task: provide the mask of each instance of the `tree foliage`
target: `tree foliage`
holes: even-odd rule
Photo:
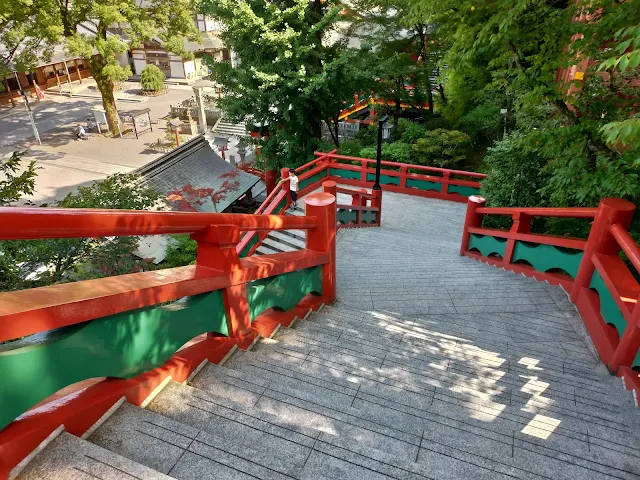
[[[638,203],[639,188],[638,182],[640,147],[636,139],[639,70],[629,65],[635,65],[640,11],[634,3],[611,0],[597,0],[590,2],[556,2],[545,0],[498,0],[489,4],[470,0],[414,0],[413,13],[416,19],[427,15],[450,45],[447,56],[449,104],[444,110],[449,119],[460,128],[478,133],[481,123],[496,135],[496,116],[483,114],[507,109],[506,129],[519,135],[499,142],[486,159],[499,181],[487,181],[482,188],[486,196],[506,202],[520,202],[520,197],[505,195],[505,191],[518,192],[523,176],[511,177],[514,165],[525,157],[535,160],[542,173],[537,173],[543,181],[534,197],[542,204],[550,206],[593,206],[604,196],[625,197]],[[559,84],[558,78],[572,66],[584,74]],[[509,155],[514,155],[513,162],[505,161]]]
[[[3,161],[0,158],[0,206],[5,206],[18,201],[24,196],[34,194],[35,180],[37,175],[35,161],[30,161],[25,168],[23,168],[22,157],[25,152],[16,152],[12,153],[11,157]]]
[[[366,91],[367,85],[375,77],[365,73],[368,69],[366,51],[359,55],[349,51],[345,43],[336,40],[335,35],[341,7],[337,1],[319,1],[286,0],[268,3],[256,0],[203,0],[201,10],[223,21],[226,27],[220,36],[225,44],[234,51],[238,64],[234,66],[225,62],[209,62],[213,79],[222,85],[223,97],[218,104],[232,121],[246,121],[269,126],[269,137],[260,141],[263,155],[269,168],[300,165],[307,160],[320,143],[322,121],[329,123],[335,121],[344,101],[352,99],[354,93]]]

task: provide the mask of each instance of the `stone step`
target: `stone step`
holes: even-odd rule
[[[287,452],[287,442],[294,442],[308,451],[305,464],[298,478],[352,478],[353,473],[348,473],[349,469],[357,466],[364,478],[378,478],[378,474],[387,475],[392,478],[413,479],[429,478],[436,474],[435,465],[426,466],[399,459],[397,455],[368,446],[348,435],[344,436],[308,427],[295,421],[295,416],[281,418],[248,405],[244,401],[238,402],[226,397],[177,383],[170,383],[147,408],[170,418],[217,436],[228,445],[235,445],[237,455],[244,459],[264,464],[263,456],[275,449],[274,457],[286,454],[286,461],[292,462],[291,454]],[[266,445],[260,447],[255,444],[257,438]],[[274,462],[273,458],[267,458],[267,462]],[[228,388],[221,382],[222,389]],[[250,396],[256,392],[248,391]],[[325,470],[319,469],[320,464]]]
[[[354,406],[363,420],[382,419],[390,426],[401,427],[402,431],[419,433],[420,429],[440,424],[443,428],[455,428],[462,440],[468,436],[493,439],[499,444],[511,445],[518,440],[526,448],[546,452],[553,451],[560,455],[569,455],[578,463],[582,462],[588,468],[599,468],[592,465],[604,464],[603,471],[617,468],[620,463],[635,474],[639,472],[632,466],[635,458],[640,458],[640,444],[637,439],[628,446],[619,442],[620,435],[633,436],[633,429],[617,426],[607,419],[599,424],[586,421],[582,415],[566,415],[557,411],[548,411],[532,408],[526,411],[522,408],[505,405],[485,406],[466,402],[463,395],[457,398],[437,389],[430,400],[426,391],[420,393],[361,378],[350,387],[355,393]],[[266,377],[268,371],[285,376],[284,368],[278,369],[277,364],[283,361],[279,358],[275,364],[263,364],[262,372],[254,369],[256,377]],[[338,379],[340,374],[355,381],[354,372],[338,372],[334,370],[330,373]],[[330,375],[313,379],[307,370],[309,381],[329,382]],[[302,378],[299,365],[291,368],[298,378]],[[239,358],[236,365],[229,363],[229,367],[251,370],[251,367],[240,367]],[[254,353],[240,353],[242,357],[258,356]],[[340,388],[349,388],[344,382],[339,382]],[[244,363],[257,363],[248,358]],[[469,418],[470,410],[474,414]],[[473,454],[482,454],[479,450]]]
[[[365,446],[390,453],[405,461],[412,461],[415,457],[421,436],[403,432],[396,428],[383,426],[376,422],[361,420],[357,411],[348,405],[339,408],[327,406],[328,401],[302,394],[290,387],[281,385],[265,386],[265,381],[222,367],[208,365],[192,380],[191,385],[217,397],[223,397],[279,417],[284,422],[316,429],[325,433],[348,438]]]
[[[474,322],[465,315],[449,315],[422,319],[395,317],[384,315],[371,316],[361,312],[357,315],[333,309],[326,309],[321,316],[313,317],[320,324],[317,329],[343,330],[350,335],[361,335],[363,323],[367,325],[367,334],[371,331],[372,342],[375,343],[375,336],[391,336],[394,342],[407,344],[402,348],[409,348],[433,345],[435,341],[440,345],[445,344],[451,347],[462,347],[466,350],[476,350],[480,353],[484,350],[488,350],[488,355],[512,361],[512,365],[517,369],[519,364],[525,368],[540,371],[556,371],[560,373],[577,373],[582,381],[587,379],[598,385],[617,382],[608,373],[601,363],[590,355],[587,348],[579,339],[574,342],[563,342],[562,348],[539,342],[511,343],[509,348],[498,343],[464,343],[442,331],[448,324],[457,322]],[[435,321],[442,320],[436,327]]]
[[[252,352],[237,352],[226,365],[230,368],[247,373],[252,373],[255,378],[265,378],[290,377],[299,381],[352,392],[355,397],[353,405],[357,406],[359,400],[380,404],[391,401],[397,407],[410,413],[429,411],[432,404],[446,411],[459,410],[464,415],[473,410],[477,418],[485,418],[487,422],[506,421],[511,429],[524,430],[535,415],[553,419],[546,428],[543,421],[537,428],[569,437],[584,439],[588,431],[591,435],[591,444],[618,442],[618,438],[621,433],[633,435],[634,427],[619,423],[620,418],[607,416],[597,412],[593,414],[563,408],[542,399],[525,403],[512,401],[510,395],[500,391],[493,395],[476,393],[462,384],[448,387],[437,383],[433,385],[421,383],[419,378],[405,375],[399,376],[396,372],[380,369],[355,369],[328,362],[316,362],[304,356],[289,356],[281,352],[262,351],[260,342]],[[562,423],[559,428],[556,422],[559,418]],[[615,448],[626,448],[622,445]]]
[[[612,388],[617,392],[619,381],[600,368],[575,362],[549,361],[531,353],[515,355],[511,352],[504,354],[490,347],[485,349],[448,339],[425,341],[428,339],[407,339],[397,332],[390,332],[376,325],[371,325],[370,332],[363,333],[355,328],[367,322],[363,319],[358,322],[352,323],[323,312],[323,315],[316,315],[305,324],[296,326],[301,335],[310,341],[340,343],[356,351],[381,355],[390,354],[411,359],[438,360],[444,357],[450,360],[449,367],[464,368],[464,362],[490,367],[495,367],[524,375],[537,375],[541,380],[552,381],[561,381],[568,384],[609,395]],[[622,403],[627,405],[626,394],[622,393],[625,399]]]
[[[20,480],[74,480],[96,478],[107,480],[134,479],[147,480],[170,480],[170,477],[144,465],[68,433],[62,432],[31,460],[16,478]]]
[[[531,396],[541,396],[567,408],[579,407],[583,411],[591,407],[595,408],[597,412],[606,411],[614,414],[633,409],[632,403],[616,404],[611,402],[619,397],[626,399],[626,392],[620,393],[618,388],[608,390],[567,382],[562,382],[547,378],[539,372],[529,373],[509,370],[507,366],[493,366],[469,364],[462,361],[452,361],[444,357],[421,358],[404,356],[396,353],[369,349],[365,352],[344,341],[340,343],[326,336],[324,341],[308,337],[299,336],[295,330],[283,330],[276,335],[277,344],[272,347],[278,349],[285,349],[317,359],[327,360],[354,368],[384,368],[426,377],[438,382],[475,383],[481,388],[495,388],[505,391],[510,391],[517,397],[524,398],[527,402]]]
[[[627,479],[637,474],[628,456],[638,455],[640,451],[628,448],[624,454],[618,452],[623,446],[593,437],[593,444],[588,441],[589,432],[583,422],[573,419],[559,419],[532,414],[525,418],[511,418],[518,410],[505,407],[506,411],[475,409],[476,418],[469,419],[469,408],[454,408],[451,403],[441,402],[438,398],[430,399],[426,396],[379,384],[373,385],[361,382],[357,390],[340,384],[341,393],[346,395],[347,389],[354,393],[353,407],[337,403],[326,409],[323,415],[333,418],[347,412],[363,421],[421,436],[421,443],[429,453],[426,458],[431,458],[442,445],[456,449],[460,452],[472,453],[475,459],[484,459],[487,463],[498,462],[511,468],[519,466],[513,459],[512,451],[518,444],[520,449],[542,455],[554,455],[561,459],[568,457],[579,466],[576,471],[587,472],[591,469],[601,473],[621,470]],[[213,377],[219,380],[226,378],[239,388],[245,387],[258,396],[257,405],[267,404],[267,411],[281,415],[288,414],[292,405],[308,409],[323,403],[319,398],[313,402],[303,391],[309,392],[308,388],[300,387],[296,389],[291,386],[291,377],[286,381],[287,376],[270,364],[263,372],[235,374],[226,373],[227,367],[218,368]],[[243,357],[250,357],[253,353],[239,353],[236,368]],[[289,408],[278,405],[277,399],[289,403]],[[574,420],[567,428],[558,425]],[[314,383],[323,383],[325,390],[329,382],[323,380]],[[234,367],[233,357],[226,366]],[[266,370],[271,370],[275,375],[266,375]],[[323,395],[321,391],[316,390],[317,396]],[[446,440],[439,438],[446,433]],[[213,381],[209,380],[206,384],[213,385]],[[298,376],[297,382],[302,382]]]

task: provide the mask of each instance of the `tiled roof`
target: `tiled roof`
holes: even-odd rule
[[[189,184],[196,188],[212,188],[217,191],[225,181],[219,177],[235,168],[220,157],[211,147],[203,135],[200,135],[137,170],[147,183],[166,196],[172,191]],[[259,178],[239,170],[236,179],[239,184],[238,188],[216,204],[216,211],[222,212],[247,191],[259,182]],[[210,201],[199,208],[204,211],[215,211]]]

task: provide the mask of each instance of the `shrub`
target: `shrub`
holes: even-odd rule
[[[338,153],[342,155],[351,156],[359,156],[360,151],[362,148],[361,142],[355,139],[350,140],[344,140],[338,149]]]
[[[160,91],[164,89],[164,85],[165,75],[158,67],[152,64],[150,64],[145,67],[141,73],[141,77],[140,81],[141,85],[143,91],[151,91],[155,92]]]
[[[418,139],[415,145],[413,145],[413,150],[417,163],[430,166],[447,167],[453,166],[465,160],[470,140],[467,134],[456,130],[435,129],[425,132],[423,138]]]
[[[382,143],[382,160],[385,160],[403,163],[413,163],[412,152],[411,145],[399,141],[391,143]],[[359,153],[360,157],[375,159],[377,154],[377,147],[375,146],[363,148]]]
[[[500,108],[496,106],[483,104],[475,108],[462,117],[458,125],[459,128],[470,136],[472,141],[483,144],[489,144],[493,141],[499,138],[503,125],[503,119],[500,113]]]
[[[393,138],[409,144],[415,143],[418,139],[422,137],[425,131],[424,127],[407,119],[400,118],[397,127],[391,131]]]
[[[376,145],[377,139],[377,125],[373,124],[365,128],[364,129],[362,125],[356,136],[356,140],[360,141],[363,146],[367,146]]]
[[[524,135],[516,132],[495,143],[493,147],[488,148],[488,152],[484,159],[489,169],[488,177],[482,182],[481,194],[487,199],[487,205],[505,207],[528,207],[541,205],[543,200],[541,190],[548,181],[548,175],[544,175],[542,170],[546,163],[545,159],[530,150]]]

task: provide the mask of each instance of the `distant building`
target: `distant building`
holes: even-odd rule
[[[130,53],[134,75],[140,75],[145,66],[152,63],[162,70],[166,77],[172,79],[195,80],[207,74],[206,67],[202,64],[201,55],[206,54],[211,56],[218,61],[231,59],[231,54],[217,35],[223,26],[220,22],[209,18],[203,15],[196,15],[195,22],[201,34],[201,43],[195,42],[185,42],[185,49],[195,54],[195,59],[185,59],[165,49],[162,45],[162,41],[158,38],[146,43],[139,48],[131,48]]]

